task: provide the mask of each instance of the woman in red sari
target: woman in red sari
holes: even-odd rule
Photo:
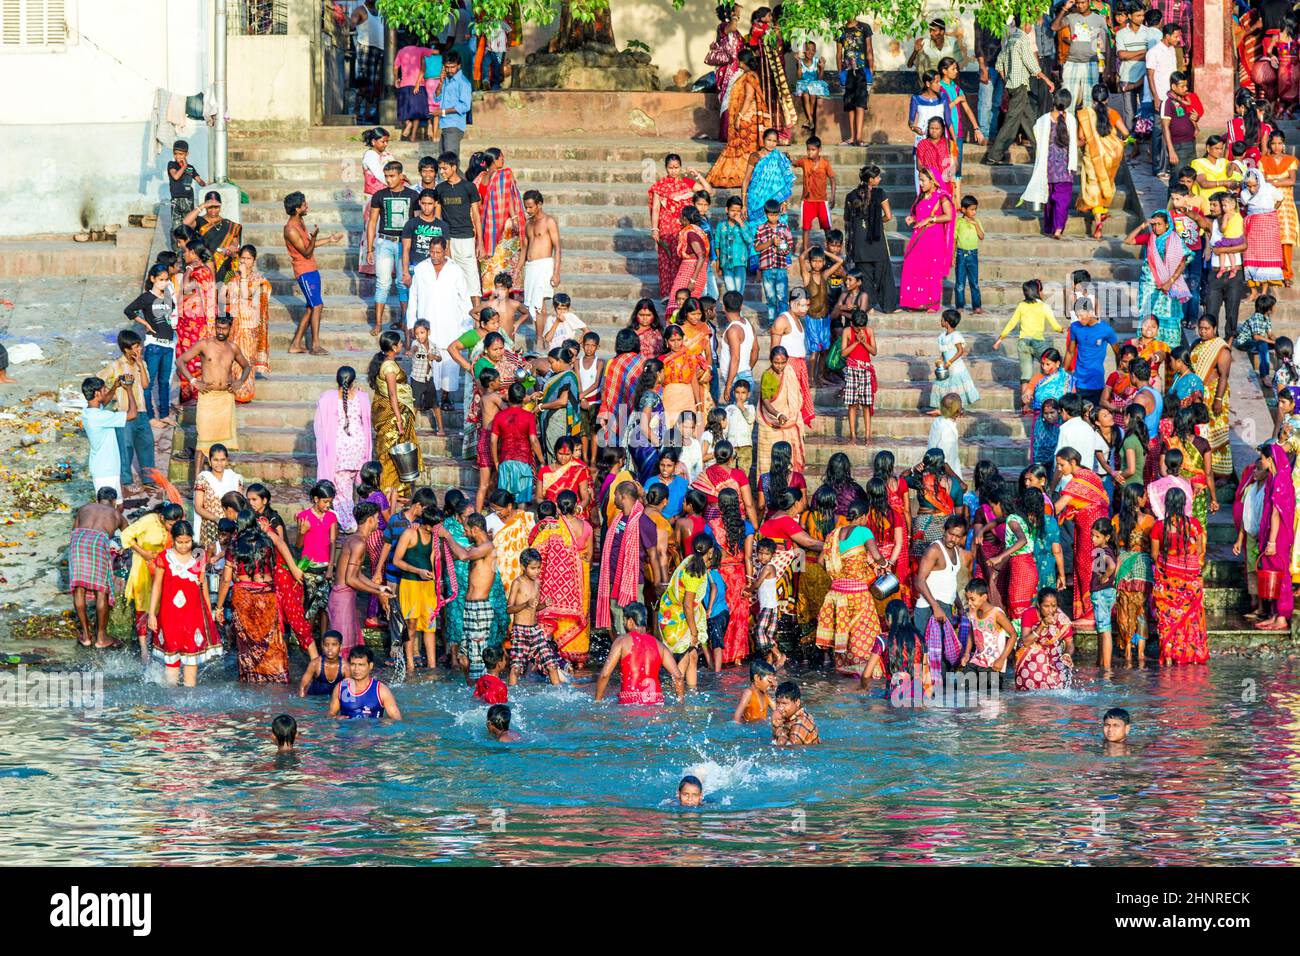
[[[700,297],[704,292],[709,269],[710,249],[709,238],[701,227],[702,219],[697,209],[692,205],[683,209],[680,215],[677,251],[680,263],[671,290],[670,301],[680,289],[686,289],[691,297]]]
[[[1017,621],[1020,631],[1019,646],[1015,653],[1015,686],[1017,690],[1057,690],[1068,686],[1073,666],[1073,627],[1068,616],[1058,608],[1058,593],[1052,588],[1043,588],[1037,594],[1035,603]]]
[[[1109,515],[1109,499],[1101,480],[1091,469],[1082,465],[1080,453],[1071,447],[1064,447],[1055,455],[1058,475],[1067,476],[1070,480],[1055,503],[1056,516],[1062,520],[1073,519],[1075,527],[1074,556],[1075,576],[1073,611],[1075,626],[1091,626],[1093,613],[1089,586],[1093,562],[1092,525],[1099,520],[1106,520]]]
[[[702,471],[691,484],[691,488],[701,491],[706,499],[705,519],[710,522],[719,517],[719,505],[721,494],[728,489],[736,491],[741,501],[744,515],[752,524],[756,524],[757,514],[747,474],[733,465],[734,449],[730,442],[724,439],[714,443],[714,463]]]
[[[868,480],[865,487],[867,509],[865,515],[865,526],[871,530],[882,558],[899,580],[900,588],[889,600],[903,600],[909,607],[913,604],[911,576],[909,572],[908,537],[908,524],[905,501],[901,513],[898,507],[899,502],[891,494],[885,480],[877,476]],[[887,602],[878,602],[878,609],[882,613]],[[892,460],[889,467],[892,472]]]
[[[1186,496],[1181,488],[1170,488],[1165,497],[1166,516],[1151,529],[1151,542],[1154,571],[1153,594],[1160,647],[1160,664],[1204,664],[1208,662],[1208,637],[1202,576],[1207,536],[1201,523],[1185,514]]]
[[[558,496],[565,491],[572,491],[578,498],[577,515],[583,518],[588,516],[592,500],[592,486],[591,473],[586,464],[575,456],[576,440],[570,437],[565,437],[558,440],[555,445],[556,463],[552,465],[544,465],[539,472],[536,498],[558,503]]]
[[[212,337],[217,305],[217,288],[211,263],[213,255],[202,242],[188,243],[185,249],[185,270],[177,331],[177,350],[180,355],[202,338]],[[192,385],[182,381],[180,392],[182,402],[187,403],[197,400],[197,392]],[[186,363],[191,378],[198,381],[201,376],[201,358],[195,357]]]
[[[722,659],[724,664],[740,662],[748,655],[751,609],[750,602],[744,599],[743,593],[748,584],[753,552],[753,526],[746,521],[741,510],[740,496],[735,488],[724,488],[719,492],[716,517],[708,519],[707,525],[722,552],[719,569],[726,588],[730,617],[725,635]]]
[[[681,264],[681,258],[678,249],[678,237],[683,209],[691,205],[695,192],[703,188],[704,177],[692,170],[685,176],[681,157],[673,152],[665,157],[666,174],[649,188],[649,202],[651,221],[651,237],[657,246],[660,298],[670,301],[674,283]]]
[[[281,632],[286,625],[293,631],[302,650],[313,660],[318,654],[311,625],[306,618],[304,603],[303,575],[284,538],[285,524],[271,506],[269,496],[252,494],[247,498],[237,492],[228,494],[221,501],[227,517],[240,522],[238,534],[245,533],[250,524],[254,524],[272,543],[274,554],[274,565],[272,583],[276,594]]]
[[[542,554],[542,569],[539,581],[539,595],[547,603],[538,611],[537,620],[552,636],[561,656],[578,667],[585,665],[589,652],[590,570],[593,547],[593,528],[579,513],[579,497],[573,490],[564,490],[557,495],[558,518],[544,519],[538,526],[530,545]]]

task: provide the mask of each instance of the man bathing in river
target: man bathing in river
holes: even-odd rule
[[[182,380],[196,388],[198,395],[196,412],[195,475],[203,472],[208,451],[213,444],[220,444],[231,450],[238,450],[235,393],[252,373],[252,365],[239,347],[229,342],[233,320],[230,315],[216,317],[215,338],[199,340],[177,359],[177,372]],[[201,381],[195,382],[191,379],[184,363],[195,357],[201,358]],[[233,367],[238,367],[241,373],[235,383],[231,381]]]
[[[475,683],[484,673],[483,650],[489,637],[494,614],[490,597],[496,573],[494,545],[486,530],[486,521],[480,513],[472,513],[465,519],[465,530],[472,545],[467,549],[462,547],[444,526],[439,527],[438,534],[447,544],[456,560],[469,562],[468,580],[464,614],[465,636],[465,649],[461,656],[460,666],[464,666],[469,684]]]
[[[81,506],[76,513],[68,549],[70,580],[74,598],[74,605],[81,630],[80,645],[87,648],[108,649],[122,647],[121,641],[108,639],[106,629],[112,585],[112,565],[109,541],[113,534],[127,526],[127,522],[117,506],[118,494],[113,488],[103,487],[98,490],[95,501]],[[92,646],[87,609],[87,590],[94,593],[96,621],[96,637]]]

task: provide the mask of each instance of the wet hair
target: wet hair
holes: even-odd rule
[[[382,478],[382,466],[378,460],[372,460],[364,463],[358,473],[358,484],[355,488],[355,499],[363,499],[380,490],[380,485]]]
[[[1177,545],[1177,554],[1190,554],[1192,533],[1190,521],[1185,512],[1187,501],[1186,493],[1180,488],[1172,487],[1166,494],[1164,503],[1165,509],[1163,544],[1161,551],[1161,565],[1166,563],[1170,554],[1175,550],[1175,539],[1182,539]]]
[[[1055,123],[1055,145],[1065,150],[1069,147],[1071,139],[1069,128],[1063,117]],[[1065,88],[1058,88],[1053,98],[1053,108],[1064,114],[1071,106],[1073,98],[1071,92]]]
[[[1121,488],[1118,515],[1118,536],[1120,544],[1125,544],[1129,541],[1142,516],[1141,500],[1144,490],[1142,484],[1130,483]]]
[[[960,529],[964,531],[969,526],[966,518],[958,514],[950,515],[945,521],[943,528],[945,532]]]
[[[297,730],[297,722],[293,716],[286,714],[281,714],[274,718],[271,724],[271,730],[274,738],[278,744],[291,744],[296,740]]]
[[[1131,722],[1131,717],[1129,713],[1125,708],[1114,707],[1107,710],[1103,716],[1103,721],[1113,719],[1122,721],[1127,727]]]
[[[683,510],[689,505],[693,514],[700,516],[703,515],[708,506],[707,498],[702,491],[693,488],[689,488],[683,498]],[[567,492],[562,492],[561,495],[565,494]]]
[[[370,648],[363,643],[354,647],[348,652],[348,661],[359,660],[364,660],[373,664],[374,660],[374,655]]]
[[[823,483],[837,493],[855,484],[852,474],[852,464],[847,454],[838,451],[830,457],[827,464]]]
[[[508,705],[502,704],[494,704],[488,708],[486,716],[487,726],[498,732],[504,732],[509,730],[511,717],[511,711]]]
[[[361,501],[355,504],[353,508],[353,517],[358,526],[362,524],[370,518],[379,514],[380,510],[379,506],[373,502]]]
[[[864,514],[877,516],[879,521],[890,521],[892,517],[892,511],[889,499],[887,483],[882,479],[874,476],[865,483],[864,490],[866,497]],[[860,502],[856,501],[849,506],[850,514]],[[824,492],[818,491],[819,495]]]
[[[772,501],[782,499],[789,486],[792,470],[793,450],[791,444],[785,441],[779,441],[773,444],[770,453],[771,464],[768,473],[768,488],[765,496],[770,509]]]
[[[485,671],[490,672],[504,659],[504,651],[501,645],[488,644],[484,646],[481,655]]]
[[[444,511],[450,516],[459,516],[469,504],[469,499],[459,488],[452,488],[445,493],[444,500]]]
[[[741,499],[738,491],[733,488],[725,488],[719,491],[717,502],[721,515],[725,537],[725,549],[733,554],[743,551],[745,540],[745,520],[741,510]]]
[[[116,502],[119,496],[117,490],[108,486],[97,488],[95,499],[96,503],[111,505]]]
[[[824,538],[832,532],[836,525],[836,510],[838,502],[835,492],[831,488],[823,486],[817,490],[812,499],[811,519]]]
[[[1105,84],[1098,83],[1091,89],[1091,98],[1094,111],[1097,134],[1104,137],[1110,134],[1112,127],[1110,120],[1108,107],[1109,91]],[[1084,108],[1082,103],[1080,109]]]
[[[536,548],[530,547],[525,549],[520,553],[519,560],[521,567],[527,567],[533,564],[541,564],[541,553]]]
[[[687,786],[692,786],[698,789],[703,793],[703,788],[699,778],[693,775],[685,775],[679,782],[677,792],[679,795]]]
[[[634,601],[624,606],[623,611],[623,615],[626,620],[639,627],[645,627],[648,617],[646,606],[640,602]]]
[[[929,474],[937,477],[943,473],[946,465],[946,456],[941,448],[928,448],[922,456],[921,467],[922,473]]]
[[[425,509],[434,508],[437,504],[437,496],[433,489],[429,487],[422,487],[415,490],[411,498],[411,504],[418,505]],[[451,500],[451,496],[452,492],[448,492],[448,500]],[[450,507],[448,511],[450,514]]]
[[[882,450],[875,455],[873,461],[873,475],[887,482],[893,476],[896,460],[893,452],[886,450]]]
[[[778,686],[775,695],[775,700],[787,700],[797,702],[801,700],[800,690],[797,684],[793,681],[785,681]]]

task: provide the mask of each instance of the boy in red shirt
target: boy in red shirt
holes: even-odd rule
[[[507,395],[508,407],[497,413],[490,427],[490,446],[492,462],[497,472],[497,488],[512,494],[519,506],[533,502],[535,487],[534,462],[542,460],[543,456],[539,442],[536,417],[522,407],[527,397],[527,393],[522,383],[516,382],[510,386]]]
[[[508,703],[508,686],[500,677],[505,667],[506,662],[504,653],[501,647],[496,645],[487,645],[483,648],[482,656],[486,673],[479,678],[474,686],[474,698],[490,705]]]
[[[803,178],[801,201],[801,224],[802,234],[800,244],[801,253],[809,248],[809,232],[814,225],[819,225],[824,233],[831,229],[831,210],[835,202],[835,181],[833,169],[827,159],[821,155],[821,140],[813,135],[806,142],[806,155],[793,162],[792,166],[801,170]]]

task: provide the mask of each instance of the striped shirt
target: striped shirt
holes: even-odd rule
[[[1020,30],[1016,30],[1009,33],[998,59],[997,70],[1004,76],[1006,89],[1017,89],[1027,86],[1030,78],[1041,72],[1032,37]]]

